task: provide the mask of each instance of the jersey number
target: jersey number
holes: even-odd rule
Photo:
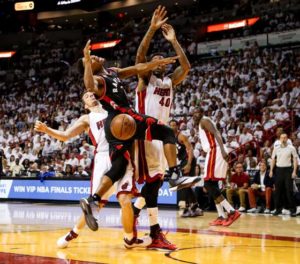
[[[159,102],[160,105],[163,106],[169,107],[170,105],[170,98],[167,98],[165,101],[165,97],[162,97],[160,101]]]

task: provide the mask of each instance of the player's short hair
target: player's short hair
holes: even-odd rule
[[[79,58],[76,63],[77,69],[77,70],[80,74],[84,74],[84,69],[83,58]]]
[[[150,55],[149,60],[150,61],[156,56],[160,56],[164,58],[165,58],[165,55],[162,53],[154,53]]]

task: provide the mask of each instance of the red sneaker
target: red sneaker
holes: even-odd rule
[[[210,226],[222,226],[224,221],[226,221],[226,219],[221,216],[219,217],[218,218],[214,220],[209,223]]]
[[[160,231],[157,235],[157,237],[153,238],[152,243],[146,248],[149,249],[161,251],[173,251],[177,249],[176,245],[174,244],[173,244],[166,239],[166,235],[164,234]]]
[[[234,212],[228,214],[228,218],[223,222],[223,226],[229,226],[241,216],[241,213],[239,211],[235,210]]]

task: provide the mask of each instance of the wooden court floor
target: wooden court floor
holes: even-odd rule
[[[58,264],[116,263],[127,264],[144,263],[225,263],[300,263],[300,217],[294,218],[287,216],[274,217],[269,215],[253,215],[245,214],[235,223],[230,227],[209,227],[208,222],[215,217],[215,213],[207,213],[202,217],[181,219],[175,210],[161,210],[159,219],[162,227],[165,231],[169,230],[168,239],[179,247],[179,250],[170,253],[139,249],[128,250],[123,247],[122,240],[122,232],[120,226],[120,211],[116,208],[105,208],[100,215],[100,229],[96,232],[90,231],[87,227],[67,249],[56,249],[56,240],[66,233],[80,214],[80,209],[75,205],[59,205],[12,203],[0,203],[0,264],[16,263],[33,264]],[[144,235],[148,230],[148,223],[147,216],[144,211],[140,218],[139,234]]]

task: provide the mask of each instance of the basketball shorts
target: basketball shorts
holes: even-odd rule
[[[211,148],[207,154],[206,156],[204,170],[204,180],[210,180],[217,181],[226,179],[227,172],[228,168],[228,164],[226,160],[223,157],[221,153],[221,149],[218,147],[214,148]]]
[[[95,193],[97,189],[100,184],[102,177],[110,170],[111,166],[111,162],[109,152],[99,152],[95,154],[94,160],[93,171],[91,179],[91,194]],[[117,198],[120,193],[130,193],[135,195],[137,191],[134,182],[134,176],[132,163],[128,163],[125,175],[110,188],[110,190],[101,197],[101,200],[107,201],[112,194],[116,194]]]

